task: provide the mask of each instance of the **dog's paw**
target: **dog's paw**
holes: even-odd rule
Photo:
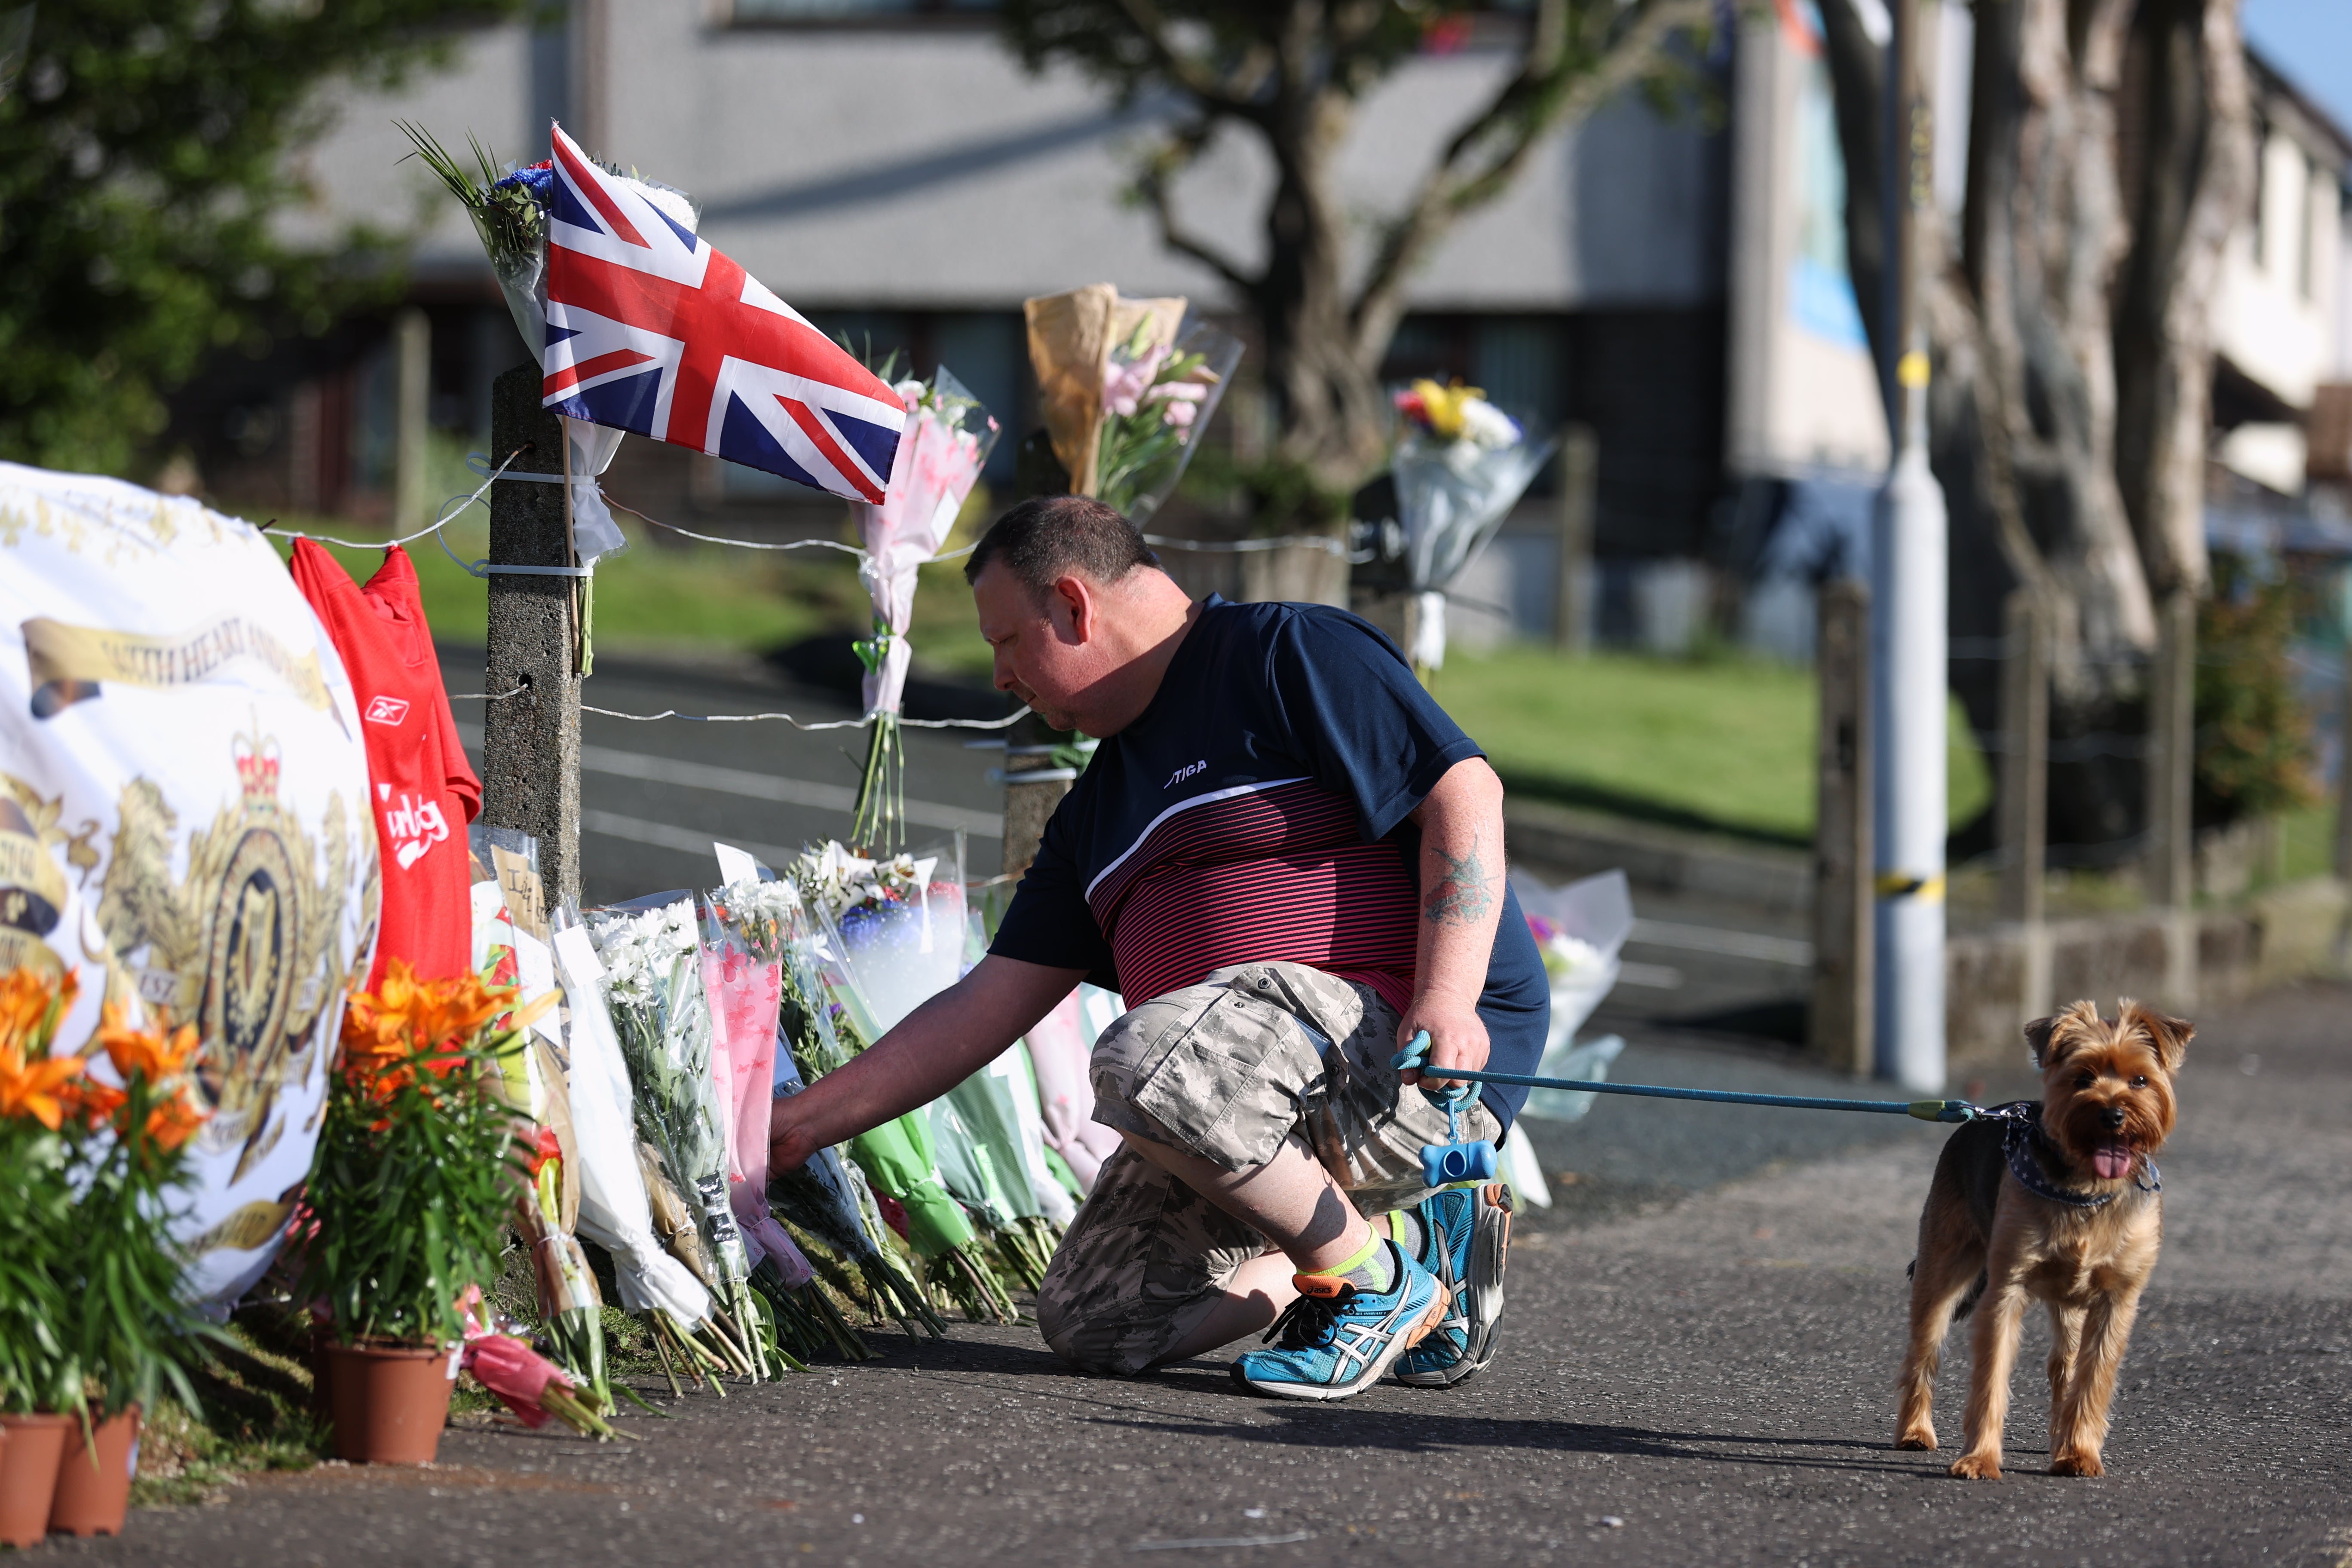
[[[1953,1461],[1947,1473],[1956,1479],[1990,1480],[2001,1479],[2001,1470],[1998,1456],[1990,1455],[1967,1454]]]
[[[2071,1450],[2053,1455],[2050,1473],[2054,1476],[2066,1477],[2096,1478],[2104,1474],[2103,1464],[2098,1453],[2080,1450]]]
[[[1899,1450],[1922,1451],[1935,1451],[1937,1447],[1937,1440],[1932,1428],[1919,1427],[1906,1430],[1898,1435],[1895,1447]]]

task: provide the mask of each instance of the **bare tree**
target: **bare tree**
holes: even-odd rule
[[[1011,37],[1033,68],[1059,58],[1081,64],[1129,100],[1149,90],[1171,94],[1179,105],[1171,132],[1139,169],[1136,190],[1155,216],[1164,243],[1223,278],[1258,319],[1280,424],[1278,453],[1331,488],[1351,488],[1381,462],[1389,426],[1377,377],[1415,274],[1458,220],[1505,193],[1544,138],[1588,114],[1627,86],[1667,69],[1675,34],[1708,25],[1713,0],[1537,0],[1508,77],[1457,129],[1393,209],[1365,220],[1350,213],[1337,186],[1338,164],[1365,93],[1420,47],[1431,26],[1465,5],[1372,0],[1009,0],[1004,14]],[[1276,180],[1263,214],[1264,256],[1253,266],[1190,230],[1178,211],[1176,182],[1226,125],[1246,130],[1270,155]]]
[[[2003,597],[2013,584],[2034,588],[2053,616],[2053,764],[2069,775],[2051,789],[2053,837],[2085,844],[2123,839],[2137,820],[2138,764],[2083,740],[2118,724],[2142,695],[2137,659],[2154,646],[2157,597],[2204,584],[2201,514],[2212,349],[2209,325],[2223,245],[2245,201],[2250,137],[2236,0],[1978,0],[1965,205],[1958,235],[1932,216],[1923,243],[1920,300],[1937,368],[1930,401],[1931,454],[1953,515],[1952,632],[1957,638],[1999,637]],[[1850,0],[1822,0],[1848,180],[1849,261],[1867,326],[1885,360],[1882,142],[1886,72]],[[1986,660],[1961,660],[1952,681],[1980,731],[1993,728],[1997,669]],[[2141,149],[2131,185],[2125,185],[2121,148]],[[2127,58],[2139,71],[2134,92],[2124,91]]]

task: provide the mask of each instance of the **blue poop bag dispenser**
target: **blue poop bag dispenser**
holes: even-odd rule
[[[1425,1077],[1420,1089],[1432,1101],[1444,1106],[1447,1113],[1449,1142],[1424,1145],[1420,1155],[1426,1185],[1433,1189],[1463,1182],[1493,1180],[1498,1173],[1497,1151],[1491,1141],[1463,1142],[1459,1137],[1458,1112],[1478,1093],[1476,1083],[1460,1079],[1443,1089],[1433,1088]],[[1393,1059],[1392,1066],[1400,1072],[1423,1067],[1433,1044],[1426,1029],[1417,1032],[1405,1049]]]

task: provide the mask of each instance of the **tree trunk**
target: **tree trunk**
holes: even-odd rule
[[[2117,177],[2115,98],[2133,0],[2008,0],[1979,8],[1971,180],[1963,268],[1980,307],[1987,372],[1996,382],[2022,521],[2054,587],[2053,677],[2063,702],[2097,705],[2139,688],[2139,674],[2126,660],[2153,649],[2156,629],[2152,600],[2116,480],[2111,285],[2129,242]]]
[[[1966,209],[1958,252],[1938,214],[1925,224],[1920,300],[1937,365],[1930,396],[1930,452],[1952,516],[1951,636],[1989,647],[2001,636],[2001,607],[2011,586],[2033,587],[2051,613],[2052,841],[2120,848],[2142,818],[2140,763],[2102,737],[2136,731],[2155,628],[2154,590],[2202,582],[2201,497],[2210,363],[2210,309],[2242,175],[2245,89],[2233,0],[1978,0]],[[1859,301],[1882,363],[1892,361],[1883,336],[1880,164],[1885,67],[1848,0],[1822,0],[1848,186],[1849,258]],[[1951,683],[1980,734],[1997,728],[1999,662],[1972,656],[1954,660]],[[2126,43],[2137,37],[2152,60],[2146,90],[2132,96],[2134,142],[2147,149],[2127,191],[2120,168],[2119,123]]]
[[[2118,382],[2117,468],[2124,499],[2154,593],[2203,589],[2208,579],[2202,521],[2213,353],[2210,309],[2229,235],[2242,216],[2252,159],[2247,83],[2235,0],[2140,0],[2127,60],[2126,172],[2137,236],[2118,289],[2115,334]]]
[[[1278,395],[1281,457],[1306,466],[1334,490],[1352,489],[1383,456],[1388,423],[1381,415],[1377,362],[1367,367],[1355,353],[1345,275],[1346,226],[1333,201],[1330,166],[1350,116],[1337,94],[1325,90],[1302,105],[1271,138],[1277,160],[1277,187],[1266,211],[1267,262],[1256,301],[1265,344],[1267,382]]]

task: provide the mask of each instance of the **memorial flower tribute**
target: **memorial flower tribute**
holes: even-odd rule
[[[1486,399],[1480,388],[1419,379],[1393,395],[1401,430],[1391,468],[1404,538],[1407,573],[1413,598],[1408,656],[1423,677],[1443,665],[1445,644],[1445,590],[1485,546],[1551,453],[1553,441],[1530,442],[1520,425]]]

